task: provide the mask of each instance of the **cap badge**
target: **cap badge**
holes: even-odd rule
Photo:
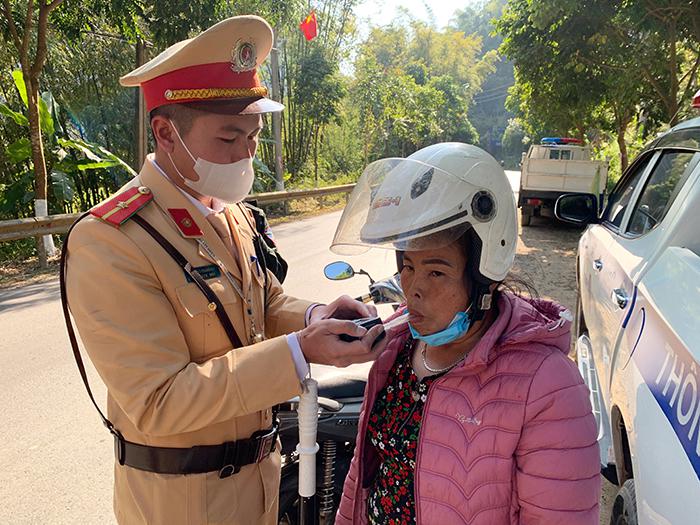
[[[250,42],[240,40],[235,44],[232,53],[231,69],[235,72],[249,71],[255,68],[257,63],[257,52],[254,44]]]

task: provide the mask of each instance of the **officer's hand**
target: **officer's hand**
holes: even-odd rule
[[[374,361],[384,350],[387,343],[386,337],[372,348],[372,344],[376,338],[383,330],[383,325],[377,325],[368,330],[346,320],[327,319],[315,322],[296,334],[307,362],[312,363],[345,367],[353,364]],[[339,337],[340,333],[362,338],[352,342],[344,342]]]
[[[377,315],[377,311],[374,306],[365,304],[354,299],[347,295],[343,295],[327,305],[320,305],[313,308],[310,316],[309,325],[323,319],[355,319],[367,317],[373,317]]]

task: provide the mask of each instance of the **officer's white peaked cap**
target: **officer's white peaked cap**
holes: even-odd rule
[[[267,98],[267,91],[258,78],[257,70],[270,53],[273,41],[272,27],[263,19],[257,16],[238,16],[221,21],[197,36],[174,44],[154,58],[121,78],[121,85],[129,87],[140,86],[144,94],[148,111],[168,104],[199,103],[230,108],[226,111],[241,114],[251,114],[281,111],[284,106]]]

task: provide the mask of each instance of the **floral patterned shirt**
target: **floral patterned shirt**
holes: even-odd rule
[[[407,343],[399,354],[388,376],[386,385],[377,397],[371,412],[368,425],[368,436],[380,459],[379,469],[369,492],[368,503],[368,516],[370,524],[399,525],[416,523],[414,495],[414,476],[417,446],[423,411],[430,384],[441,374],[426,377],[422,380],[418,379],[413,370],[411,362],[411,349],[413,345],[413,339],[409,337]]]

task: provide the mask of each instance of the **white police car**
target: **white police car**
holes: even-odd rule
[[[612,512],[611,524],[700,524],[700,117],[681,123],[649,144],[626,171],[610,195],[601,217],[597,217],[595,195],[569,195],[560,197],[554,210],[559,219],[590,224],[580,240],[577,264],[579,295],[576,335],[579,368],[591,391],[591,400],[599,426],[602,473],[620,487]]]

